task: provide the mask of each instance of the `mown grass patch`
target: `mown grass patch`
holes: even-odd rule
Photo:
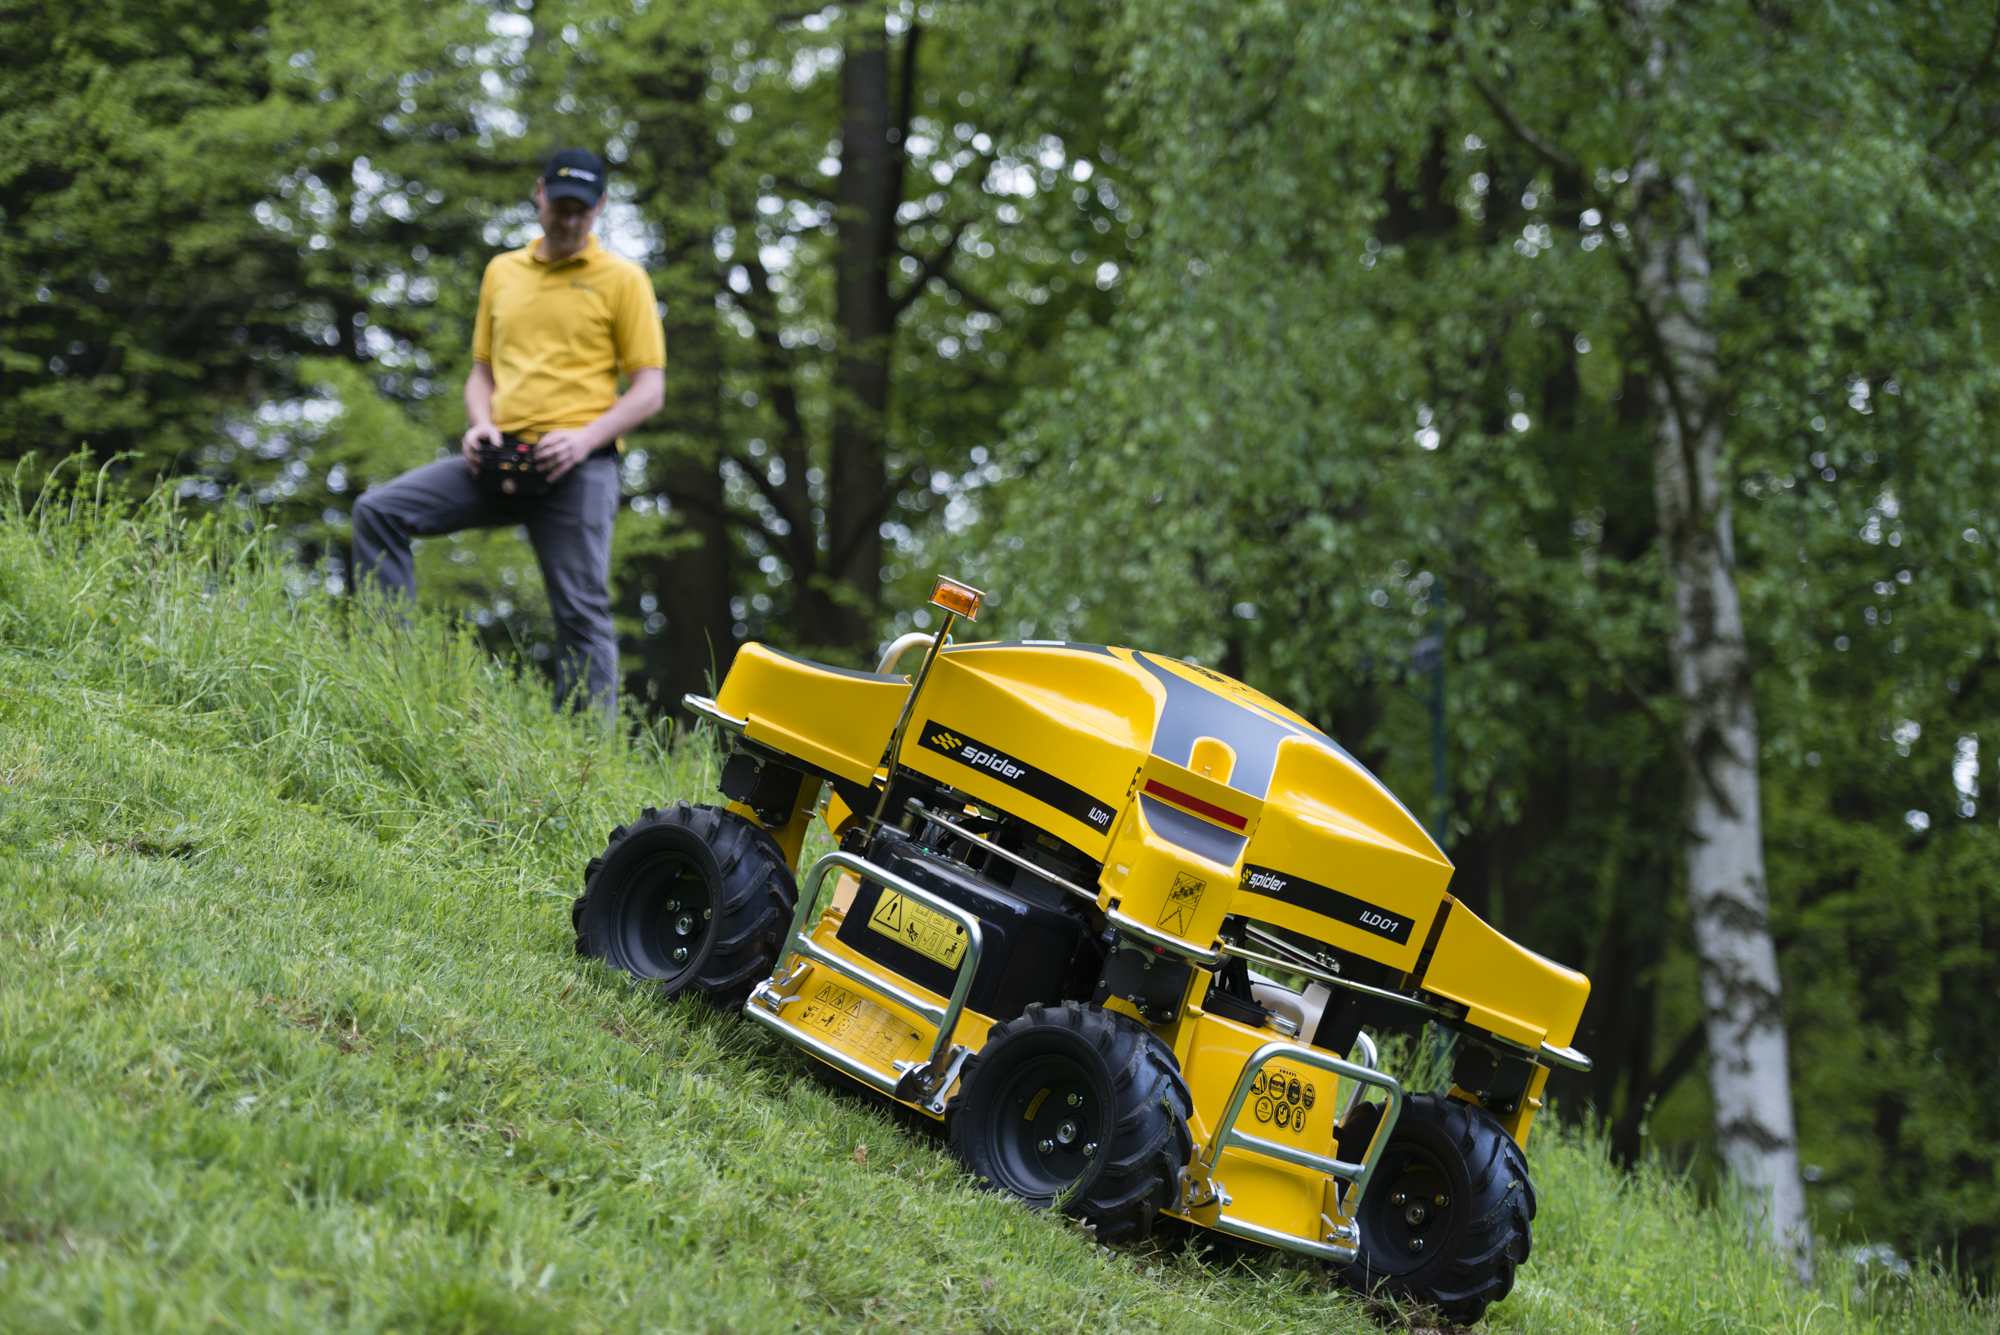
[[[127,515],[86,507],[0,519],[0,1329],[17,1330],[1367,1331],[1378,1318],[1310,1264],[1279,1257],[1225,1264],[1175,1232],[1142,1249],[1110,1253],[1064,1222],[972,1190],[939,1147],[818,1086],[799,1059],[735,1018],[658,996],[572,954],[567,905],[606,828],[646,803],[702,799],[712,783],[708,753],[550,715],[542,695],[441,623],[384,627],[300,590],[263,534],[183,527],[165,509]],[[1995,1316],[1926,1278],[1863,1287],[1828,1259],[1822,1288],[1802,1291],[1681,1185],[1657,1174],[1621,1178],[1585,1137],[1538,1139],[1538,1254],[1491,1325],[1519,1331],[1990,1330]]]

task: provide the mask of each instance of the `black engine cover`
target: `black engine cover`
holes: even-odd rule
[[[1085,923],[1072,913],[1026,897],[962,864],[907,841],[880,841],[870,851],[870,860],[976,916],[981,924],[982,956],[965,1002],[970,1009],[1000,1021],[1018,1017],[1029,1003],[1087,997],[1096,983],[1102,951]],[[864,879],[836,936],[844,945],[906,979],[947,998],[951,993],[958,970],[935,956],[948,953],[960,930],[909,911],[901,895],[885,905],[882,885]]]

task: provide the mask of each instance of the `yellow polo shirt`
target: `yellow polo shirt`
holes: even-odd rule
[[[495,381],[494,422],[501,430],[533,439],[551,430],[582,428],[610,408],[619,396],[618,378],[642,367],[664,368],[664,340],[651,280],[639,265],[602,249],[594,235],[580,254],[553,264],[536,256],[536,244],[496,256],[486,268],[481,286],[473,342],[473,359],[491,366]]]

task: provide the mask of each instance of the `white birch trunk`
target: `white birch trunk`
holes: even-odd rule
[[[1724,1162],[1749,1194],[1754,1225],[1796,1257],[1802,1278],[1810,1274],[1810,1239],[1797,1151],[1779,973],[1769,926],[1759,798],[1759,744],[1750,666],[1735,583],[1729,500],[1721,474],[1726,415],[1718,394],[1716,338],[1708,320],[1711,290],[1705,196],[1689,177],[1668,180],[1654,164],[1639,165],[1635,237],[1639,251],[1638,293],[1657,341],[1652,389],[1657,424],[1654,455],[1656,507],[1673,597],[1671,661],[1681,721],[1685,857],[1708,1045],[1717,1147]]]

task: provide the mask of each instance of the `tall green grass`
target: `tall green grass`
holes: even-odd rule
[[[1061,1221],[972,1190],[939,1148],[820,1088],[794,1056],[738,1020],[657,996],[572,954],[567,905],[606,828],[645,804],[705,797],[713,767],[706,751],[550,714],[543,693],[439,619],[403,629],[309,593],[259,527],[99,501],[88,485],[0,515],[0,1330],[921,1331],[1367,1331],[1384,1319],[1293,1257],[1224,1262],[1176,1231],[1141,1249],[1109,1253]],[[1661,1172],[1619,1176],[1589,1137],[1540,1132],[1531,1152],[1541,1196],[1537,1255],[1490,1324],[1513,1331],[1995,1331],[2000,1321],[1933,1276],[1873,1277],[1823,1256],[1820,1287],[1801,1291],[1732,1222]]]

